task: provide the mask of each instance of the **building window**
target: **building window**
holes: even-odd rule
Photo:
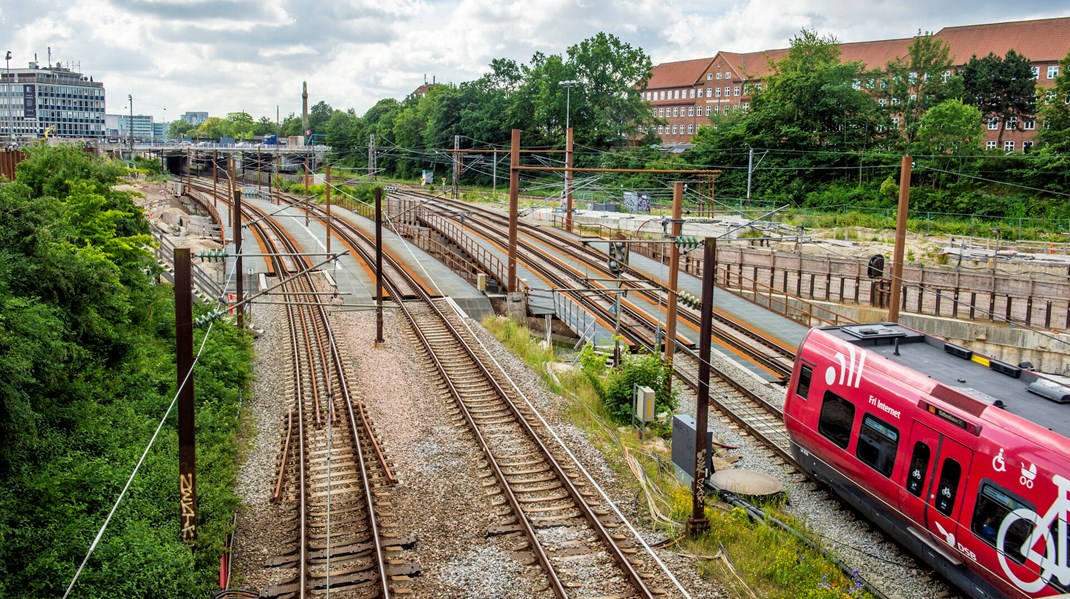
[[[659,107],[657,110],[658,114],[657,115],[659,118],[664,116],[664,108]]]
[[[708,80],[712,80],[713,78],[713,74],[711,73],[707,73],[706,75],[706,79]]]
[[[897,97],[893,97],[891,100],[891,104],[894,106],[898,106],[900,103],[900,99]]]
[[[1017,130],[1017,117],[1012,116],[1006,120],[1005,129],[1008,130]]]
[[[740,109],[741,109],[745,112],[750,109],[749,108],[749,102],[742,102],[740,105]]]
[[[677,125],[673,125],[672,128],[672,134],[674,135],[678,134],[678,127]]]
[[[698,91],[698,98],[703,98],[704,96],[705,88],[699,88]]]
[[[917,72],[910,72],[908,75],[908,81],[911,83],[916,83],[918,79],[918,75]]]
[[[690,89],[689,97],[691,98],[695,98],[696,92],[697,91],[693,88]]]
[[[688,109],[688,116],[694,116],[694,106],[689,106]]]
[[[891,120],[892,124],[895,129],[899,129],[899,118],[897,117],[892,117]]]
[[[1052,65],[1047,67],[1047,75],[1048,79],[1054,79],[1058,76],[1059,72],[1059,65]]]
[[[1024,130],[1029,131],[1035,130],[1036,124],[1035,119],[1024,119],[1023,126]]]
[[[911,102],[916,103],[917,99],[917,95],[915,94],[910,94],[910,98],[909,96]]]
[[[989,150],[994,150],[996,147],[997,142],[994,140],[990,140],[986,142],[986,149]]]
[[[740,96],[741,94],[741,86],[734,86],[733,90],[734,96]]]
[[[880,98],[878,101],[880,106],[886,106],[887,104],[887,100],[884,98]]]
[[[693,134],[693,129],[694,125],[693,124],[689,124],[687,127],[687,132],[689,135]]]
[[[841,449],[846,449],[850,443],[855,406],[847,400],[831,392],[826,391],[820,413],[818,428],[819,432]]]
[[[997,130],[999,125],[999,117],[991,117],[989,121],[987,126],[988,130]]]
[[[1015,147],[1015,142],[1013,141],[1005,141],[1004,144],[1004,151],[1008,153],[1010,153],[1014,151]]]
[[[1032,66],[1031,69],[1033,74],[1033,78],[1035,79],[1039,79],[1040,70],[1040,66]]]
[[[731,79],[731,73],[729,72],[725,72],[724,75],[724,79],[727,80]]]
[[[1030,153],[1033,143],[1032,141],[1024,141],[1023,144],[1023,153],[1027,153],[1026,154]]]
[[[898,433],[897,429],[875,417],[866,414],[863,418],[859,433],[856,454],[860,461],[870,466],[883,475],[889,478],[894,468],[895,458],[898,442]]]
[[[680,95],[680,91],[679,89],[675,89],[674,91],[673,89],[673,99],[679,99]]]
[[[663,125],[659,125],[658,128],[658,134],[661,135],[664,133],[664,127]]]
[[[861,83],[859,80],[855,79],[852,83],[852,89],[856,90],[860,90],[861,88]]]
[[[724,89],[724,96],[727,97],[730,95],[730,86],[725,86]]]
[[[707,117],[711,115],[711,106],[707,105],[705,108],[705,116],[707,116]]]
[[[720,113],[720,107],[719,105],[715,105],[714,107],[713,105],[713,112],[715,115],[719,115]]]
[[[714,88],[716,98],[717,97],[721,97],[721,91],[720,87],[716,87],[718,88]]]
[[[679,115],[679,107],[673,107],[673,112],[672,116],[674,117],[678,117]]]

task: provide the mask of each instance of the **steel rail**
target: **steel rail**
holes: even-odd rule
[[[611,535],[584,499],[560,464],[532,428],[505,391],[429,295],[413,281],[409,285],[418,291],[420,300],[431,308],[499,396],[529,438],[539,449],[583,515],[620,566],[636,590],[646,597],[654,596],[626,556],[613,540]],[[495,474],[508,500],[513,506],[533,548],[538,548],[535,553],[551,578],[558,596],[565,597],[567,593],[558,578],[517,500],[500,470],[495,466]],[[495,458],[479,433],[475,423],[460,397],[460,392],[449,379],[444,366],[436,356],[433,361],[451,391],[476,437],[481,439],[480,444],[489,463],[495,463]],[[430,355],[435,356],[435,352],[413,316],[403,302],[398,302]],[[365,249],[368,240],[360,230],[341,221],[349,232],[361,240],[358,249],[366,259],[372,259]],[[396,283],[388,278],[385,285],[392,286]],[[397,267],[396,272],[407,274],[403,269]],[[393,258],[385,257],[392,262]]]

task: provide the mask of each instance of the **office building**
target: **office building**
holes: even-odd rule
[[[45,136],[46,132],[51,136],[70,138],[99,139],[105,135],[105,92],[103,83],[94,81],[92,77],[58,65],[43,67],[31,61],[27,67],[6,69],[0,74],[0,137],[33,138]]]

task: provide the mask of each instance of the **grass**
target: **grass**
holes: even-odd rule
[[[762,522],[752,522],[742,510],[717,502],[715,497],[708,498],[705,512],[710,524],[710,531],[693,540],[684,535],[684,525],[691,512],[692,498],[690,490],[674,477],[667,443],[640,439],[635,428],[612,423],[589,375],[579,368],[550,368],[556,354],[526,328],[504,317],[489,317],[482,323],[506,348],[539,374],[549,390],[566,399],[565,418],[582,430],[618,475],[621,482],[637,499],[639,518],[643,524],[663,533],[672,546],[669,550],[693,559],[703,577],[714,580],[739,597],[826,599],[869,596],[831,562],[790,533]],[[805,528],[776,505],[763,506],[767,513],[800,529]]]

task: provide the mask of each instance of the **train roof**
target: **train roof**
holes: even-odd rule
[[[991,359],[940,339],[894,323],[883,323],[874,325],[854,325],[820,328],[836,338],[879,354],[891,362],[913,370],[937,382],[930,394],[968,413],[985,420],[998,422],[1000,418],[993,410],[1001,409],[1070,439],[1070,389],[1025,368]]]

